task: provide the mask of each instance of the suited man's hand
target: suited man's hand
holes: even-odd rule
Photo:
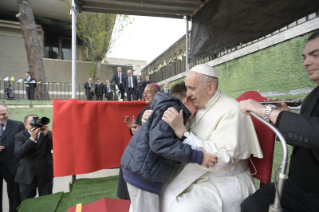
[[[41,130],[40,128],[34,129],[36,128],[31,128],[31,132],[30,130],[31,134],[30,137],[34,140],[36,140],[38,137],[38,135]]]
[[[43,131],[44,136],[47,135],[48,131],[49,133],[49,127],[47,125],[43,125],[43,127],[41,129],[42,133]]]
[[[5,150],[5,147],[4,146],[0,146],[0,151],[1,153],[4,148]]]
[[[136,122],[136,120],[134,116],[133,117],[132,119],[130,116],[125,116],[125,118],[124,122],[127,126],[127,127],[131,129],[133,124],[137,123]]]

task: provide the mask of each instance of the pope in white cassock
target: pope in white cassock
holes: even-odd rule
[[[248,165],[248,161],[251,154],[255,157],[262,158],[263,156],[251,118],[242,113],[238,109],[238,102],[224,94],[218,88],[218,76],[216,70],[209,65],[203,64],[193,67],[187,75],[185,81],[187,88],[187,96],[191,99],[198,110],[194,118],[184,126],[182,119],[182,113],[178,113],[174,108],[170,108],[163,114],[163,120],[169,124],[174,130],[176,135],[180,138],[187,137],[184,142],[191,145],[193,149],[202,150],[214,154],[218,157],[217,163],[208,168],[194,164],[181,165],[177,167],[168,182],[163,188],[161,195],[161,212],[240,212],[240,205],[242,201],[256,190]]]

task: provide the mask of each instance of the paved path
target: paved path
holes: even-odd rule
[[[71,181],[71,176],[67,176],[69,177],[58,177],[54,178],[53,187],[53,193],[60,192],[60,191],[67,192],[69,191],[69,184]],[[111,176],[118,175],[119,173],[119,169],[106,169],[108,170],[103,170],[88,174],[78,175],[77,174],[77,179],[84,178],[97,178]],[[3,212],[8,212],[9,210],[8,201],[6,184],[4,180],[3,185]]]

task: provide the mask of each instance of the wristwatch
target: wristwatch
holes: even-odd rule
[[[190,132],[189,131],[185,131],[183,134],[182,138],[179,140],[182,142],[187,138],[190,136]]]
[[[265,105],[264,114],[264,120],[269,122],[270,114],[272,110],[276,109],[276,106],[275,105],[267,104],[269,105]]]

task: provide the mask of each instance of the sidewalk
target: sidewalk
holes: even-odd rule
[[[69,191],[69,184],[71,181],[72,176],[68,176],[66,177],[58,177],[54,178],[53,187],[53,193],[62,192],[60,191],[67,192]],[[119,170],[118,168],[116,169],[110,169],[102,170],[88,174],[77,175],[77,179],[84,178],[95,178],[111,176],[117,175],[119,174]],[[3,212],[8,212],[9,210],[8,200],[6,184],[4,180],[3,183]]]

